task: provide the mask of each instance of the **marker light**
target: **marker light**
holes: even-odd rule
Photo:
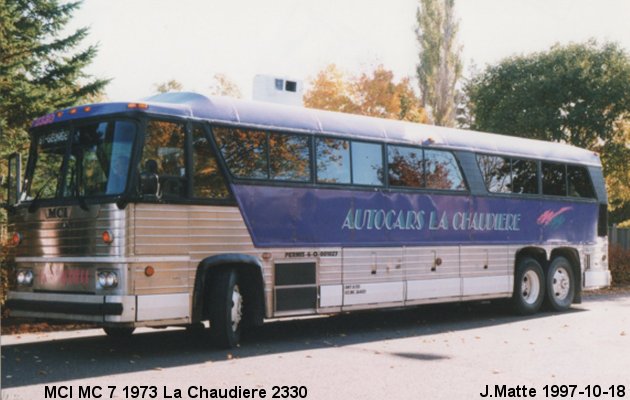
[[[146,266],[148,267],[145,267],[144,272],[147,277],[150,277],[154,275],[155,271],[154,267],[150,266]]]
[[[75,108],[72,109],[68,112],[71,114],[75,114],[77,113],[77,109]]]
[[[111,244],[114,240],[114,237],[112,232],[108,230],[107,230],[102,233],[102,238],[103,242],[107,244]]]
[[[63,112],[60,111],[56,113],[57,117],[62,117],[63,116]]]
[[[84,107],[84,112],[89,112],[91,111],[91,107],[89,106]]]
[[[11,245],[15,247],[19,246],[21,244],[22,240],[22,236],[20,233],[16,232],[14,232],[11,239]]]
[[[148,104],[144,103],[128,103],[128,108],[133,109],[137,108],[140,109],[147,109],[149,108]]]

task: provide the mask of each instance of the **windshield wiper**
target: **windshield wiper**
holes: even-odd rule
[[[47,180],[37,193],[35,197],[32,201],[28,209],[29,213],[33,213],[38,207],[37,203],[38,204],[40,197],[46,188],[47,188],[51,181],[58,177],[53,175]]]

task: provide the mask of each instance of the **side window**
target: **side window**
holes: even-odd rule
[[[236,129],[221,127],[214,127],[213,131],[215,139],[228,167],[233,175],[240,178],[249,178],[262,179],[267,178],[268,174],[267,158],[267,146],[266,133],[262,131],[240,129]]]
[[[537,165],[536,161],[520,159],[511,159],[506,157],[486,155],[477,155],[477,159],[486,187],[490,193],[505,193],[534,194],[538,193],[538,178]]]
[[[193,177],[193,197],[197,198],[212,199],[225,199],[229,198],[229,192],[225,181],[219,169],[216,156],[202,126],[194,123],[192,131],[192,153],[193,169],[192,173]]]
[[[568,189],[568,195],[575,197],[594,198],[596,197],[594,191],[587,169],[585,167],[569,166],[567,168],[569,188]]]
[[[416,148],[397,146],[388,146],[388,152],[389,182],[391,186],[418,188],[424,187],[423,158],[422,149]]]
[[[456,160],[453,154],[447,151],[431,150],[425,149],[424,153],[426,180],[426,187],[431,189],[454,190],[465,190],[466,188],[462,175]]]
[[[270,167],[271,179],[293,181],[306,182],[310,181],[310,152],[309,137],[305,136],[289,134],[271,133],[269,135]]]
[[[512,159],[512,179],[511,190],[513,193],[528,194],[538,194],[538,181],[537,162],[530,160],[516,159]]]
[[[340,139],[320,138],[316,138],[316,151],[317,181],[320,183],[351,183],[350,170],[350,150],[349,141]]]
[[[486,155],[477,155],[478,164],[481,170],[485,185],[489,192],[496,193],[509,193],[511,183],[510,162],[509,158]]]
[[[186,196],[186,191],[187,187],[186,180],[185,146],[185,129],[183,123],[177,123],[164,121],[150,120],[147,125],[145,137],[145,143],[140,168],[140,172],[156,173],[160,178],[160,183],[162,194],[166,196]]]
[[[549,163],[542,163],[543,185],[543,194],[557,196],[566,196],[567,192],[566,187],[565,164]]]
[[[380,186],[384,185],[382,145],[371,143],[358,142],[352,141],[352,180],[353,184]]]

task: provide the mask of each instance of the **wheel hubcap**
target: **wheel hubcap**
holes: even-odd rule
[[[569,294],[570,288],[570,282],[569,275],[567,271],[564,267],[558,267],[554,273],[553,278],[552,285],[555,297],[559,300],[565,300]]]
[[[238,330],[242,317],[243,298],[240,292],[240,289],[238,285],[234,285],[232,293],[232,304],[231,313],[232,329],[235,333]]]
[[[541,287],[539,278],[537,274],[533,271],[528,271],[524,274],[521,286],[521,292],[523,300],[528,304],[534,304],[538,299]]]

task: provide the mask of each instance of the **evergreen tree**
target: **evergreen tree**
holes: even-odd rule
[[[417,69],[417,73],[421,94],[422,106],[428,111],[433,123],[442,126],[454,126],[456,117],[456,85],[462,74],[461,49],[455,41],[459,25],[455,18],[454,11],[455,0],[421,0],[417,13],[418,26],[416,33],[421,48],[419,56],[420,60]]]
[[[0,166],[0,176],[5,174],[6,163],[1,161],[10,153],[17,151],[25,152],[28,140],[27,129],[34,118],[56,110],[76,104],[102,91],[108,80],[90,78],[83,70],[96,57],[97,50],[95,46],[89,46],[83,50],[76,49],[89,32],[85,27],[66,36],[62,34],[74,11],[80,6],[80,2],[60,3],[55,0],[0,0]]]

